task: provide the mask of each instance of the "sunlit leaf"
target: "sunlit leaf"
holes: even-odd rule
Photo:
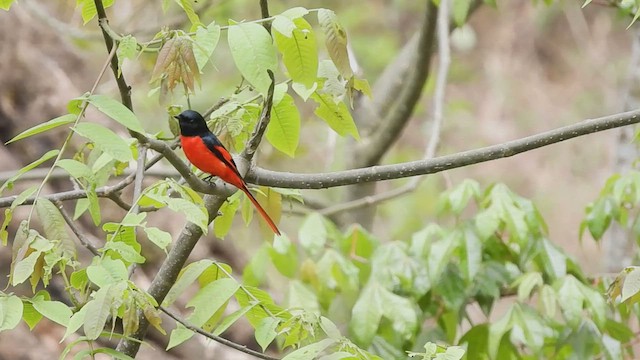
[[[271,120],[268,126],[266,134],[267,139],[275,148],[292,157],[295,157],[295,152],[298,146],[300,131],[300,115],[292,97],[285,93],[280,101],[273,106],[271,114]]]
[[[241,23],[243,24],[231,25],[228,30],[228,43],[235,63],[243,77],[262,94],[266,94],[271,84],[271,80],[266,70],[275,71],[278,65],[275,46],[270,35],[263,26],[255,23]]]

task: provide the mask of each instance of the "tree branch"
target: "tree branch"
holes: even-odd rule
[[[159,309],[177,322],[181,324],[186,328],[190,330],[206,337],[219,343],[227,346],[239,351],[253,356],[257,358],[269,360],[279,360],[279,358],[272,357],[268,355],[258,352],[248,348],[244,345],[238,344],[234,342],[219,336],[217,336],[189,323],[178,315],[167,309],[161,306]]]
[[[266,96],[259,120],[250,139],[241,155],[248,163],[250,163],[263,137],[267,127],[270,121],[272,105],[273,105],[273,100],[275,84],[274,73],[270,70],[267,71],[271,80],[271,83]]]
[[[640,110],[636,110],[593,119],[584,120],[576,124],[565,126],[560,128],[504,143],[435,158],[397,164],[378,166],[326,173],[311,173],[301,174],[271,171],[260,168],[255,168],[247,174],[246,180],[254,184],[284,188],[311,189],[321,189],[346,185],[402,178],[437,173],[447,170],[512,156],[580,136],[633,124],[640,123]]]

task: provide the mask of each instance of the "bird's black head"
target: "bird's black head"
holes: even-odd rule
[[[174,117],[179,120],[179,124],[182,136],[195,136],[202,135],[209,131],[205,121],[201,114],[195,111],[191,110],[186,110]]]

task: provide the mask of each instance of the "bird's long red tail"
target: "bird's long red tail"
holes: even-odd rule
[[[276,225],[267,213],[262,207],[257,200],[244,184],[242,188],[240,188],[248,197],[263,218],[276,235],[281,235],[280,231]]]

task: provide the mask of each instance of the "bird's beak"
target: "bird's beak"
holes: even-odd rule
[[[172,117],[176,118],[174,119],[180,120],[179,116],[177,115]]]

